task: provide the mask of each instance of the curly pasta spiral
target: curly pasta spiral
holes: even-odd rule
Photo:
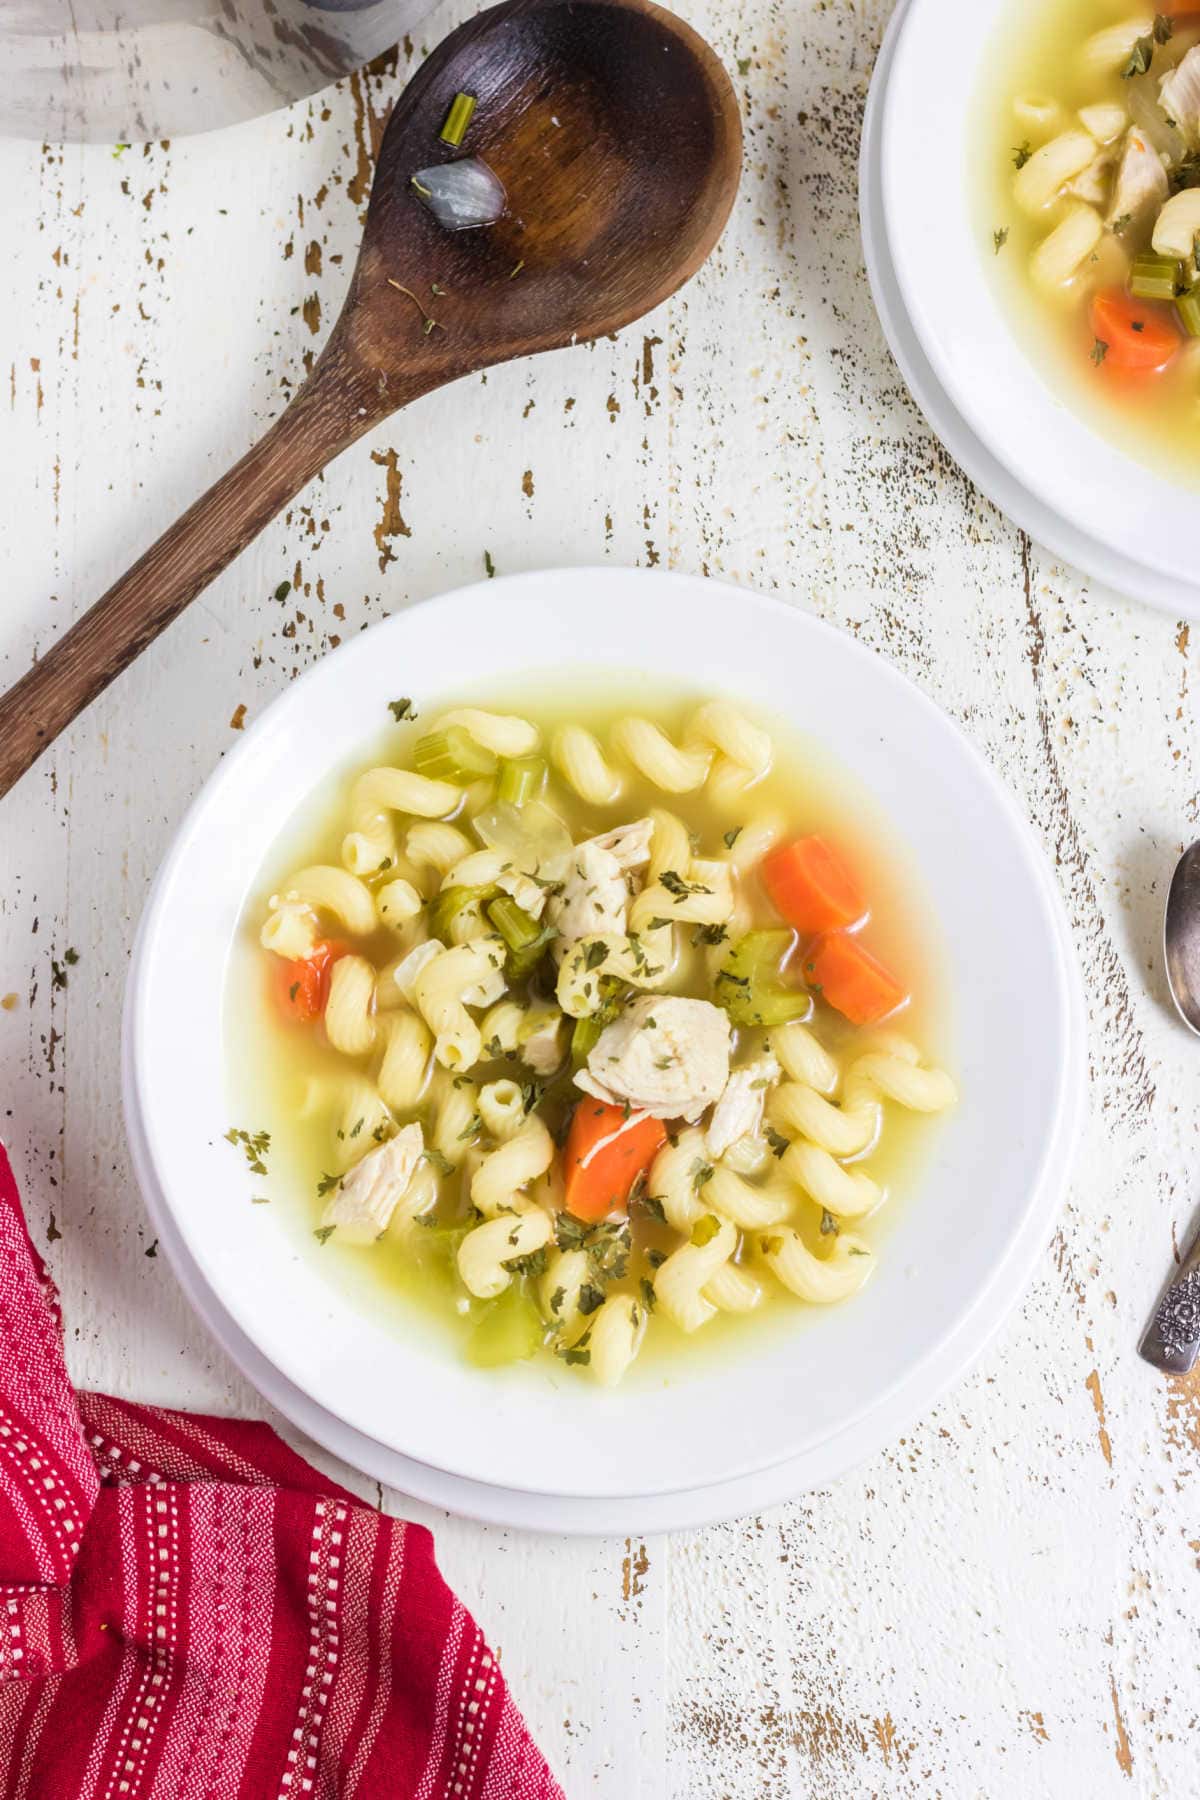
[[[364,936],[374,932],[378,924],[375,902],[369,889],[353,875],[332,865],[311,865],[300,870],[290,877],[284,895],[271,900],[272,915],[264,929],[264,938],[272,929],[277,914],[287,906],[302,905],[331,916],[351,935]],[[268,943],[267,948],[278,948],[277,943]],[[312,948],[309,942],[305,954]]]
[[[645,1310],[628,1295],[615,1295],[605,1301],[593,1316],[589,1339],[590,1367],[594,1379],[605,1387],[616,1387],[640,1350],[646,1323]]]
[[[454,726],[461,728],[481,747],[505,758],[518,758],[532,754],[538,748],[540,737],[537,727],[529,721],[514,715],[502,715],[471,707],[452,709],[434,722],[433,730],[438,731]]]
[[[409,827],[405,840],[405,851],[408,861],[419,869],[431,868],[440,879],[456,864],[468,855],[472,848],[470,840],[454,825],[438,820],[420,820]]]
[[[707,780],[707,793],[720,804],[731,806],[741,801],[747,790],[768,772],[772,758],[772,744],[769,734],[752,724],[729,701],[717,700],[702,705],[690,718],[684,732],[685,745],[711,748],[714,752]]]
[[[377,1080],[380,1092],[389,1106],[397,1112],[410,1111],[419,1105],[427,1083],[433,1046],[432,1036],[423,1018],[408,1009],[386,1015],[378,1024],[386,1036],[386,1045]]]
[[[533,1203],[526,1202],[527,1210],[502,1214],[488,1219],[467,1233],[458,1248],[457,1263],[460,1276],[470,1293],[481,1299],[493,1298],[504,1290],[512,1280],[512,1271],[507,1265],[533,1253],[548,1243],[552,1233],[550,1218]]]
[[[427,961],[414,978],[411,989],[415,1003],[435,1037],[435,1057],[444,1067],[466,1070],[480,1059],[482,1045],[480,1029],[467,1010],[467,1002],[474,1004],[473,994],[488,992],[492,978],[497,977],[503,992],[503,946],[501,940],[489,938],[442,950]]]
[[[430,1082],[430,1094],[433,1110],[430,1146],[451,1169],[458,1168],[465,1158],[479,1128],[478,1091],[476,1084],[465,1076],[452,1077],[446,1070],[435,1066]]]
[[[879,1185],[861,1170],[844,1168],[830,1153],[814,1143],[800,1139],[789,1146],[781,1160],[781,1166],[785,1174],[807,1193],[815,1203],[838,1218],[860,1218],[872,1213],[882,1202],[884,1195]]]
[[[737,1250],[738,1234],[732,1223],[711,1213],[704,1213],[694,1230],[711,1220],[711,1231],[699,1242],[695,1237],[671,1253],[655,1273],[653,1285],[658,1306],[684,1332],[691,1333],[715,1316],[717,1308],[703,1291]]]
[[[376,975],[375,967],[367,958],[346,954],[333,964],[324,1016],[325,1032],[333,1048],[347,1055],[364,1055],[374,1047],[376,1026],[373,1010]]]
[[[538,1288],[539,1301],[544,1316],[564,1340],[569,1342],[584,1325],[585,1317],[580,1306],[580,1295],[589,1278],[590,1266],[588,1255],[584,1249],[556,1250],[550,1257]]]
[[[760,1247],[765,1262],[781,1283],[800,1298],[815,1304],[832,1304],[847,1298],[863,1286],[875,1266],[875,1256],[863,1239],[846,1234],[839,1235],[828,1258],[818,1258],[809,1251],[797,1233],[789,1227],[781,1227],[763,1239]]]
[[[624,783],[620,774],[606,758],[602,746],[593,733],[578,725],[568,725],[558,730],[552,739],[551,756],[559,772],[570,787],[590,805],[603,806],[615,804],[624,790]]]
[[[510,1079],[502,1079],[485,1084],[479,1091],[479,1111],[484,1129],[498,1142],[506,1142],[519,1132],[525,1120],[524,1096],[518,1084]]]
[[[396,857],[396,841],[391,816],[394,812],[438,820],[455,811],[462,798],[462,789],[450,783],[430,779],[413,771],[382,766],[367,771],[356,780],[350,798],[351,829],[342,843],[342,857],[347,869],[357,874],[371,874]]]
[[[712,760],[712,751],[705,747],[681,748],[675,745],[659,725],[646,718],[627,716],[617,720],[612,729],[612,740],[616,749],[651,784],[667,793],[692,793],[705,783]]]
[[[546,1171],[554,1159],[555,1147],[551,1135],[539,1117],[531,1114],[507,1141],[483,1158],[471,1181],[470,1190],[472,1203],[488,1218],[516,1202],[519,1191]]]

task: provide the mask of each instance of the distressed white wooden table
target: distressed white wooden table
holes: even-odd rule
[[[395,609],[484,572],[603,560],[705,571],[756,585],[819,612],[893,660],[964,724],[1029,809],[1063,886],[1090,992],[1092,1110],[1071,1196],[1029,1298],[969,1379],[915,1430],[837,1486],[757,1518],[670,1540],[574,1543],[481,1529],[383,1494],[383,1503],[433,1523],[444,1568],[499,1647],[518,1698],[571,1795],[636,1800],[1195,1794],[1200,1683],[1200,1382],[1164,1384],[1134,1357],[1136,1335],[1193,1208],[1200,1054],[1167,1011],[1157,936],[1165,881],[1200,807],[1190,634],[1056,567],[982,500],[929,435],[885,351],[863,276],[854,205],[858,126],[887,0],[689,0],[688,11],[735,71],[748,133],[745,177],[732,224],[714,260],[682,296],[622,338],[502,370],[427,399],[340,460],[46,758],[0,809],[0,1121],[64,1299],[76,1379],[163,1402],[253,1413],[262,1406],[194,1320],[155,1247],[128,1167],[119,1106],[117,1033],[125,962],[151,874],[182,812],[239,727],[333,643]],[[398,62],[267,120],[206,138],[124,151],[0,145],[7,246],[0,282],[5,370],[0,671],[11,681],[276,414],[339,307],[369,183],[372,133],[414,60],[471,6],[453,0]],[[1012,1005],[1022,1005],[1019,944],[979,947],[1012,962]]]

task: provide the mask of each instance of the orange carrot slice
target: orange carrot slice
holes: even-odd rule
[[[1135,299],[1118,289],[1105,289],[1096,294],[1091,303],[1090,322],[1097,346],[1105,345],[1104,353],[1094,352],[1100,366],[1151,372],[1163,368],[1179,348],[1180,334],[1167,307],[1160,303]]]
[[[279,1001],[284,1016],[307,1024],[323,1016],[328,996],[330,973],[333,963],[347,952],[348,946],[331,940],[318,940],[307,958],[278,963],[275,976]]]
[[[809,985],[820,990],[826,1001],[856,1025],[874,1024],[894,1011],[909,997],[902,985],[853,935],[837,932],[823,939],[805,960],[805,975]]]
[[[649,1165],[667,1138],[663,1121],[646,1117],[628,1123],[625,1108],[586,1098],[578,1103],[571,1123],[564,1156],[565,1207],[574,1217],[591,1222],[624,1205],[635,1178]]]
[[[771,853],[762,863],[762,874],[768,895],[779,914],[801,933],[808,935],[837,929],[857,922],[866,912],[866,903],[852,876],[830,846],[820,836],[811,836],[789,843]]]

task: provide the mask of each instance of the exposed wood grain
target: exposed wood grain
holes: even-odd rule
[[[888,657],[961,721],[1029,811],[1060,881],[1090,988],[1092,1107],[1075,1183],[1028,1300],[968,1380],[912,1432],[836,1487],[754,1519],[645,1546],[532,1539],[439,1518],[393,1494],[385,1502],[433,1522],[445,1569],[500,1644],[507,1673],[574,1800],[817,1800],[1179,1796],[1195,1792],[1200,1384],[1159,1382],[1134,1356],[1135,1339],[1196,1208],[1200,1063],[1166,1004],[1157,936],[1166,880],[1198,812],[1195,649],[1181,623],[1128,606],[1050,559],[993,512],[939,448],[907,398],[875,323],[861,265],[854,205],[856,134],[886,0],[696,0],[686,11],[736,74],[748,150],[744,186],[717,255],[682,295],[618,338],[474,377],[371,433],[295,503],[45,758],[0,815],[0,1000],[1,1125],[23,1173],[35,1235],[62,1286],[76,1378],[178,1403],[252,1411],[259,1403],[193,1321],[152,1241],[128,1168],[118,1108],[118,989],[153,869],[183,808],[236,735],[297,671],[372,619],[486,571],[600,560],[711,569],[811,607]],[[0,146],[9,211],[0,298],[6,354],[0,424],[7,584],[0,652],[11,679],[277,414],[318,344],[302,311],[315,298],[324,330],[338,312],[355,253],[371,149],[391,96],[469,1],[455,0],[400,57],[280,116],[211,137],[123,153]]]

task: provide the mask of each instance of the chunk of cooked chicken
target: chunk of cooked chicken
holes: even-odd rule
[[[1136,219],[1142,213],[1161,204],[1168,195],[1168,178],[1158,153],[1137,127],[1131,127],[1126,134],[1122,146],[1106,220],[1110,227],[1119,222]]]
[[[625,935],[629,894],[621,865],[613,852],[592,841],[585,841],[574,850],[560,893],[553,896],[547,909],[547,917],[559,934],[559,946],[564,947],[583,938],[611,933]]]
[[[626,872],[645,867],[649,862],[655,822],[648,816],[638,820],[618,827],[589,841],[599,848],[609,851],[615,858],[620,868]]]
[[[322,1220],[323,1226],[336,1227],[339,1240],[354,1243],[371,1243],[386,1230],[396,1208],[411,1183],[424,1150],[422,1127],[415,1122],[402,1128],[396,1136],[372,1150],[346,1174],[326,1205]]]
[[[1200,44],[1188,50],[1177,66],[1162,77],[1159,83],[1159,104],[1169,120],[1174,123],[1193,148],[1200,143]]]
[[[716,1160],[742,1137],[756,1134],[761,1126],[767,1089],[781,1078],[781,1068],[774,1055],[768,1053],[731,1072],[722,1094],[716,1103],[706,1131],[706,1148],[709,1156]]]
[[[610,1104],[628,1104],[657,1118],[681,1118],[692,1124],[723,1093],[728,1079],[732,1030],[725,1012],[707,1001],[675,996],[643,996],[627,1007],[618,1019],[604,1029],[588,1057],[587,1069],[576,1072],[576,1086]]]
[[[534,1022],[534,1028],[519,1036],[518,1047],[521,1058],[535,1074],[549,1075],[554,1073],[562,1063],[565,1053],[564,1035],[566,1021],[557,1007],[548,1007]]]

